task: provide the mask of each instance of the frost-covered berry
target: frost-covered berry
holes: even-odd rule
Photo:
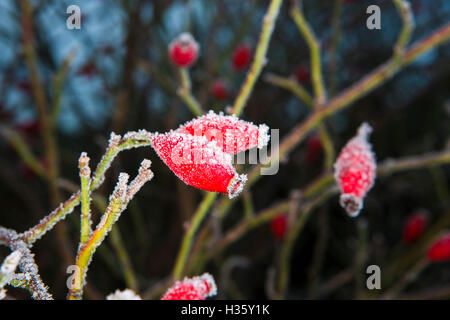
[[[171,288],[170,287],[161,299],[162,300],[204,300],[208,297],[213,296],[217,294],[217,287],[215,283],[214,278],[208,273],[203,274],[203,275],[191,278],[185,278],[181,281],[177,281]]]
[[[432,262],[442,262],[450,260],[450,232],[446,232],[435,241],[430,247],[427,254],[428,259]]]
[[[247,176],[237,174],[232,164],[232,156],[222,151],[213,141],[209,141],[204,137],[171,131],[164,134],[152,134],[151,141],[153,147],[160,157],[165,163],[181,180],[187,184],[203,190],[228,194],[230,198],[237,196],[242,190],[247,180]]]
[[[407,243],[412,243],[416,241],[422,234],[426,226],[428,220],[428,216],[426,212],[422,211],[417,211],[410,216],[405,223],[403,231],[403,240]]]
[[[190,121],[180,127],[176,132],[205,137],[209,141],[214,141],[217,146],[225,153],[234,154],[255,147],[262,148],[267,145],[270,138],[268,132],[269,128],[264,124],[258,126],[252,123],[239,119],[234,115],[228,115],[226,116],[222,113],[217,114],[210,110],[207,114]]]
[[[270,225],[272,233],[275,239],[280,240],[284,239],[287,229],[287,216],[283,214],[278,216],[271,220],[271,221]]]
[[[199,45],[195,40],[190,33],[182,33],[172,41],[169,45],[168,50],[170,59],[173,64],[179,67],[184,67],[182,68],[190,67],[196,60],[198,56],[199,52]]]
[[[303,65],[298,65],[300,66],[297,66],[294,72],[295,78],[299,83],[304,84],[308,82],[310,78],[310,73],[308,68]]]
[[[251,58],[251,50],[249,46],[244,44],[242,44],[237,47],[233,53],[232,58],[232,66],[235,71],[241,71],[247,68],[250,62]]]
[[[349,216],[354,217],[358,215],[363,206],[363,199],[374,183],[376,175],[376,161],[375,156],[371,149],[371,145],[368,141],[368,137],[372,129],[369,124],[363,123],[358,130],[358,134],[348,142],[342,150],[335,163],[334,168],[334,176],[341,191],[340,202],[341,206],[345,208]]]
[[[214,81],[213,86],[212,84],[211,90],[213,97],[217,100],[221,101],[226,99],[228,95],[228,90],[226,85],[223,80],[217,79],[219,80]]]

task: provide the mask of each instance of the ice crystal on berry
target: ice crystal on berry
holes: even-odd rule
[[[217,294],[217,287],[215,283],[214,279],[209,273],[205,273],[205,274],[191,278],[185,278],[181,281],[177,281],[164,295],[160,300],[204,300],[208,297],[213,296]]]
[[[199,45],[195,40],[190,33],[182,33],[172,41],[169,45],[168,49],[170,58],[173,64],[179,67],[184,67],[182,68],[190,67],[196,60],[198,56],[199,49]]]
[[[353,217],[358,215],[363,206],[363,199],[374,183],[376,172],[376,163],[375,156],[371,149],[371,145],[368,141],[368,137],[372,129],[369,124],[363,123],[358,130],[358,134],[347,143],[338,157],[334,166],[335,173],[334,174],[341,191],[340,202],[341,206],[345,208],[348,214]]]
[[[269,128],[264,124],[257,126],[255,124],[239,119],[234,115],[230,115],[226,116],[222,113],[217,114],[210,110],[207,114],[199,117],[181,126],[176,132],[199,136],[203,136],[209,141],[214,141],[219,148],[225,153],[234,154],[255,147],[262,148],[267,145],[270,138],[268,132]]]

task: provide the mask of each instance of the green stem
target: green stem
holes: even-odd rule
[[[266,62],[266,57],[269,43],[282,2],[282,0],[271,0],[269,7],[264,18],[260,37],[256,49],[253,61],[244,83],[241,87],[240,91],[232,107],[232,113],[239,117],[243,110],[257,80]]]
[[[299,84],[296,80],[282,77],[277,75],[272,74],[268,74],[264,77],[265,81],[266,81],[274,85],[278,86],[291,92],[296,96],[302,101],[309,107],[312,108],[313,104],[313,99],[306,89]]]
[[[187,68],[179,68],[180,79],[181,83],[181,87],[177,92],[179,96],[185,103],[194,115],[199,116],[203,114],[202,108],[201,107],[199,103],[192,94],[191,91],[191,83],[188,70]]]
[[[313,32],[306,20],[297,2],[294,1],[290,13],[292,18],[296,24],[299,30],[305,39],[309,48],[311,61],[311,67],[312,83],[315,95],[316,103],[318,105],[322,105],[326,100],[326,94],[323,81],[322,74],[321,58],[320,45]]]
[[[197,231],[204,219],[210,208],[217,196],[217,193],[209,192],[204,198],[200,204],[196,212],[195,212],[187,230],[183,239],[181,247],[178,253],[174,269],[172,275],[173,280],[178,280],[182,277],[187,259],[195,236]]]

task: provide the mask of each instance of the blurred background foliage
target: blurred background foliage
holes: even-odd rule
[[[39,71],[45,92],[52,102],[60,92],[61,102],[54,112],[60,169],[62,200],[69,196],[67,181],[79,184],[77,160],[82,150],[89,153],[94,168],[104,151],[111,130],[121,135],[130,130],[167,131],[192,118],[192,114],[176,95],[178,76],[167,55],[167,44],[182,31],[190,31],[201,45],[200,57],[191,70],[193,92],[205,110],[221,111],[234,100],[246,73],[233,71],[230,64],[233,48],[244,43],[255,49],[268,0],[162,0],[152,1],[78,0],[35,0],[32,24]],[[356,298],[365,290],[365,266],[371,264],[386,266],[412,249],[401,242],[404,220],[417,209],[424,208],[430,213],[430,224],[450,213],[449,191],[450,167],[445,167],[402,173],[379,179],[365,201],[365,207],[359,219],[348,219],[335,197],[314,212],[294,247],[288,298],[305,298],[315,296],[332,281],[345,280],[321,298]],[[450,125],[450,46],[446,44],[426,54],[371,94],[325,121],[338,152],[362,121],[367,121],[375,128],[371,139],[378,160],[448,149]],[[100,192],[106,197],[110,193],[119,171],[136,172],[142,158],[150,158],[155,175],[130,204],[118,223],[124,246],[130,255],[140,292],[145,292],[170,274],[182,237],[184,223],[189,220],[202,196],[201,191],[185,185],[161,162],[149,147],[120,153]],[[336,56],[337,70],[330,73],[330,48],[333,36],[332,19],[334,0],[304,0],[304,13],[322,46],[325,83],[335,89],[328,92],[331,97],[361,78],[391,56],[402,23],[392,2],[388,0],[343,1],[341,18],[341,35]],[[244,119],[279,129],[281,138],[296,124],[305,119],[311,110],[289,92],[264,81],[264,75],[269,72],[291,78],[299,66],[308,71],[309,54],[305,43],[288,13],[288,5],[283,5],[268,52],[268,61],[243,114]],[[34,155],[44,160],[44,150],[29,76],[23,54],[20,7],[15,0],[1,0],[0,8],[0,125],[20,132]],[[220,298],[268,298],[267,285],[281,244],[272,236],[269,225],[265,224],[243,237],[205,267],[219,280]],[[52,210],[45,180],[37,176],[23,162],[6,140],[0,141],[0,224],[18,230],[26,230]],[[251,197],[256,212],[288,196],[292,190],[301,189],[321,173],[323,166],[321,150],[312,162],[308,154],[308,145],[305,141],[291,153],[276,175],[264,177],[252,188]],[[112,242],[106,241],[92,263],[88,275],[92,299],[127,286]],[[34,251],[43,278],[59,299],[65,297],[66,267],[57,252],[55,231],[51,231],[35,246]],[[450,2],[445,0],[410,0],[416,23],[411,42],[422,38],[450,20]],[[450,269],[447,263],[429,267],[404,291],[415,292],[450,284]],[[366,25],[366,7],[375,3],[381,7],[381,30],[367,30]],[[81,30],[68,30],[66,8],[73,4],[80,6],[82,14]],[[220,78],[228,85],[229,93],[226,101],[216,101],[211,93],[212,82]],[[78,209],[66,221],[74,254],[79,233]],[[74,55],[59,91],[54,88],[54,78],[70,53]],[[244,209],[240,200],[232,209],[223,227],[228,229],[242,216]],[[8,293],[17,298],[29,297],[24,291],[11,289]],[[101,213],[93,210],[97,220]],[[228,289],[220,292],[221,285]]]

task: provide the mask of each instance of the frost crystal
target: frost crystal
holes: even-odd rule
[[[209,141],[214,141],[219,148],[226,153],[233,154],[255,147],[262,148],[266,146],[271,138],[268,133],[269,127],[264,124],[257,126],[253,123],[238,119],[235,115],[229,115],[225,116],[222,112],[218,114],[211,110],[206,114],[186,123],[179,128],[176,132],[199,136],[203,136]]]
[[[109,294],[106,298],[108,300],[142,300],[140,296],[136,294],[133,290],[129,289],[124,289],[126,290],[121,291],[118,289],[113,293]]]
[[[205,273],[205,274],[191,278],[185,278],[181,281],[177,281],[165,294],[160,300],[204,300],[208,297],[213,296],[217,294],[217,287],[215,283],[214,279],[209,273]]]

